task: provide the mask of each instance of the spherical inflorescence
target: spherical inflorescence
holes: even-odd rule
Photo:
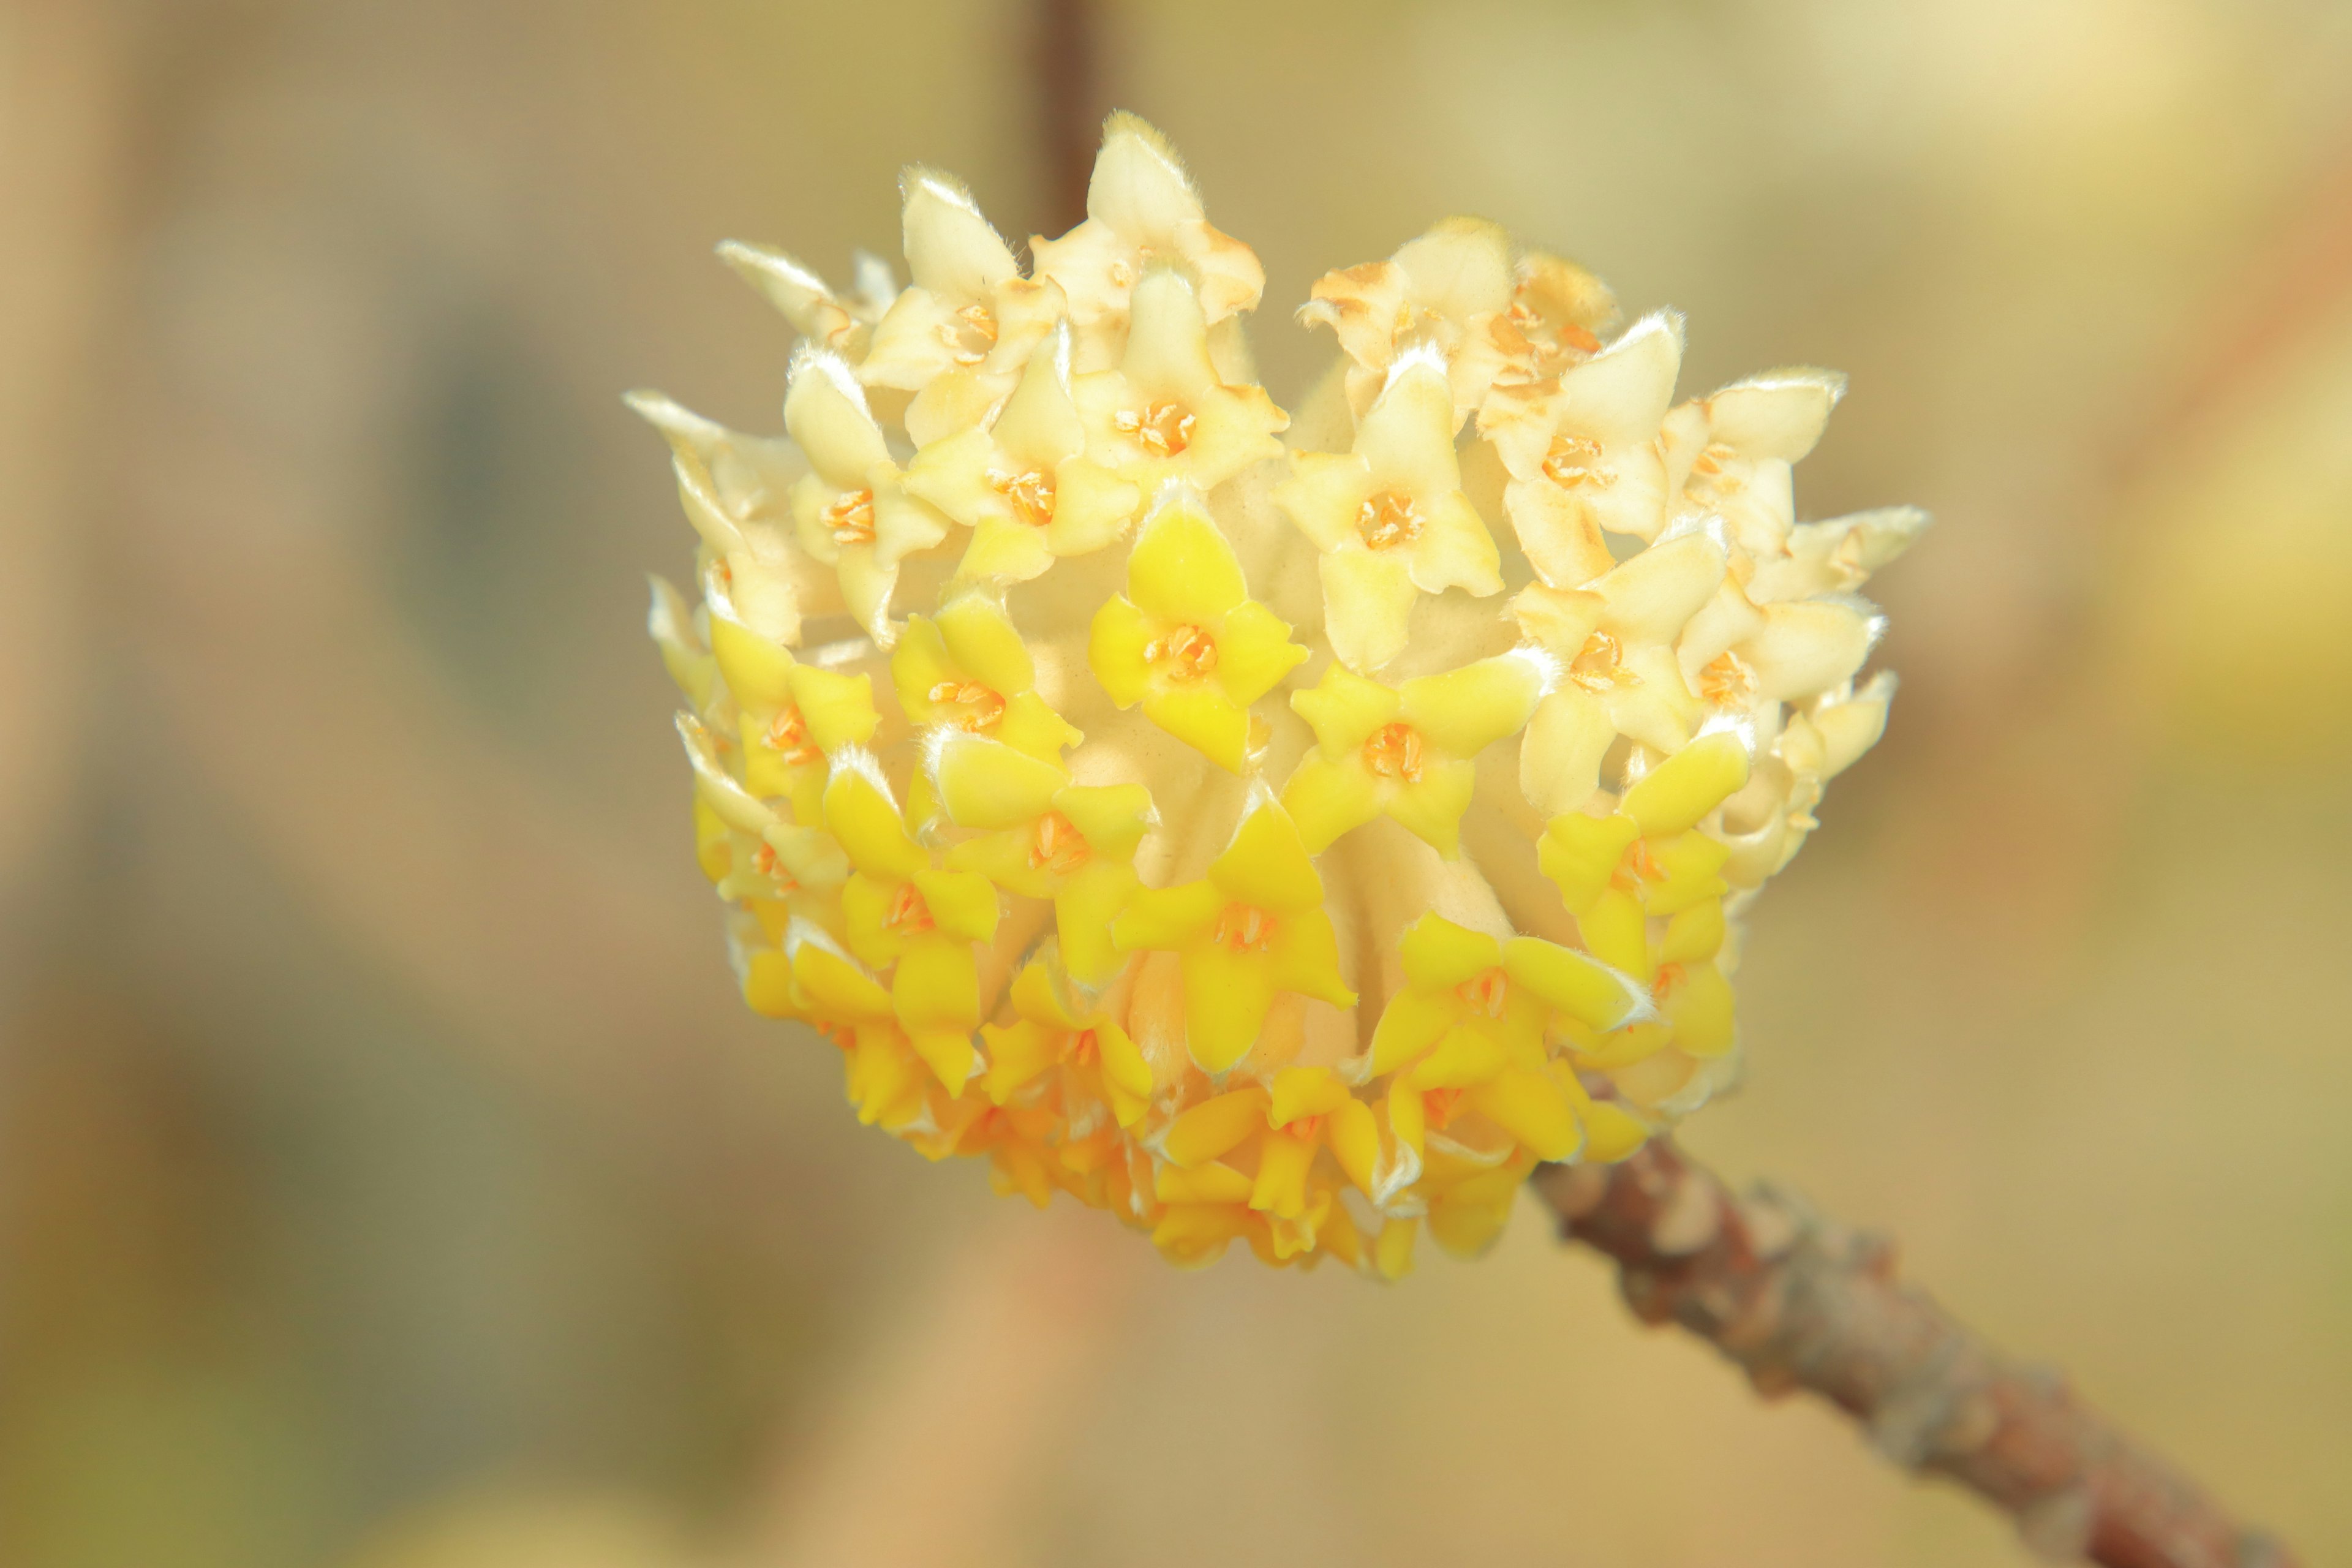
[[[1877,740],[1894,686],[1884,673],[1856,686],[1881,621],[1854,591],[1924,526],[1909,508],[1796,524],[1790,471],[1818,440],[1843,379],[1818,369],[1777,370],[1675,405],[1681,320],[1659,311],[1614,334],[1614,300],[1592,276],[1475,220],[1448,219],[1385,259],[1327,275],[1299,315],[1336,335],[1341,357],[1292,419],[1255,382],[1243,325],[1264,284],[1255,255],[1206,222],[1195,187],[1156,131],[1123,114],[1108,121],[1083,224],[1020,261],[953,180],[916,169],[904,181],[905,288],[870,257],[843,293],[783,255],[730,242],[720,252],[799,329],[779,438],[738,435],[647,393],[631,402],[667,436],[698,550],[698,605],[657,579],[650,626],[680,689],[699,861],[719,894],[748,1005],[815,1027],[840,1049],[856,1113],[933,1157],[985,1156],[999,1186],[1045,1203],[1056,1189],[1121,1216],[1177,1262],[1207,1262],[1238,1238],[1273,1264],[1337,1258],[1383,1279],[1406,1269],[1420,1228],[1457,1253],[1487,1245],[1536,1163],[1620,1159],[1731,1081],[1738,914],[1810,833],[1823,785]]]

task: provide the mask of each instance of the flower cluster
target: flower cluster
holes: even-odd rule
[[[1681,319],[1661,310],[1617,331],[1612,294],[1588,273],[1473,219],[1448,219],[1380,261],[1327,275],[1299,315],[1337,340],[1339,363],[1293,420],[1253,379],[1244,326],[1264,284],[1253,252],[1209,224],[1189,175],[1155,130],[1124,113],[1109,120],[1083,224],[1018,258],[955,181],[919,168],[905,177],[905,288],[871,258],[842,291],[784,255],[731,242],[720,250],[799,330],[779,438],[734,433],[649,393],[631,401],[667,438],[697,551],[698,602],[656,580],[650,628],[681,691],[698,859],[724,902],[745,1000],[759,1013],[811,1024],[839,1049],[856,1113],[934,1157],[984,1156],[1000,1187],[1044,1203],[1057,1190],[1118,1215],[1179,1263],[1207,1262],[1239,1239],[1271,1264],[1340,1261],[1391,1279],[1408,1268],[1419,1232],[1462,1254],[1486,1247],[1537,1162],[1616,1161],[1731,1081],[1739,1055],[1730,984],[1743,907],[1804,842],[1824,784],[1878,739],[1893,681],[1858,679],[1881,623],[1855,591],[1924,526],[1908,508],[1798,524],[1790,482],[1843,389],[1835,374],[1783,369],[1676,405]]]

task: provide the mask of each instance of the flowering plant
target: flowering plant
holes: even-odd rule
[[[1334,334],[1340,355],[1293,417],[1255,382],[1244,325],[1264,286],[1255,255],[1208,223],[1194,184],[1158,132],[1125,113],[1110,118],[1081,225],[1016,257],[955,181],[918,168],[904,182],[905,289],[872,258],[841,292],[787,256],[736,243],[720,249],[799,329],[779,438],[736,434],[651,393],[631,401],[668,439],[697,552],[698,604],[656,579],[650,628],[681,691],[699,861],[722,899],[744,997],[761,1014],[811,1023],[839,1047],[856,1113],[933,1157],[985,1156],[999,1186],[1045,1203],[1056,1189],[1121,1216],[1180,1264],[1210,1261],[1238,1238],[1270,1264],[1340,1262],[1393,1279],[1423,1228],[1452,1252],[1484,1248],[1538,1163],[1617,1162],[1733,1081],[1740,1059],[1730,983],[1745,907],[1805,841],[1824,785],[1879,738],[1894,682],[1859,679],[1882,622],[1855,591],[1925,525],[1911,508],[1798,524],[1790,483],[1844,388],[1834,373],[1781,369],[1675,405],[1682,321],[1659,310],[1618,331],[1611,292],[1585,270],[1462,217],[1316,284],[1300,319]]]

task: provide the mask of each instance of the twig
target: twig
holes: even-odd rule
[[[1957,1322],[1926,1295],[1896,1281],[1891,1244],[1820,1215],[1796,1195],[1760,1184],[1743,1196],[1663,1140],[1617,1166],[1540,1166],[1533,1186],[1559,1217],[1563,1237],[1591,1245],[1618,1263],[1625,1300],[1646,1322],[1675,1322],[1716,1345],[1768,1395],[1805,1387],[1856,1417],[1879,1450],[1908,1468],[1954,1479],[2015,1517],[2028,1545],[2051,1561],[2085,1560],[2113,1568],[2294,1568],[2286,1548],[2237,1523],[2197,1487],[2075,1401],[2057,1373],[2013,1361]]]

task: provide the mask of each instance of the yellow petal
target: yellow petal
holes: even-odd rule
[[[1243,603],[1246,595],[1242,570],[1229,543],[1213,522],[1190,501],[1181,498],[1163,505],[1146,519],[1137,535],[1129,562],[1129,595],[1142,610],[1166,625],[1213,625]],[[1220,646],[1220,663],[1226,655]]]
[[[1725,731],[1698,738],[1655,767],[1624,794],[1622,810],[1640,825],[1643,835],[1655,838],[1690,829],[1748,781],[1749,752],[1738,735]]]
[[[1380,1137],[1376,1117],[1370,1107],[1350,1096],[1334,1108],[1327,1125],[1328,1142],[1340,1166],[1359,1189],[1370,1196],[1373,1181],[1373,1171],[1379,1155]]]
[[[1284,786],[1281,802],[1297,826],[1307,853],[1319,854],[1343,835],[1374,819],[1381,808],[1374,778],[1355,759],[1335,763],[1316,753],[1307,755]]]
[[[1318,563],[1326,609],[1326,631],[1338,658],[1355,669],[1376,672],[1402,653],[1408,642],[1411,613],[1419,596],[1409,562],[1396,550],[1375,551],[1345,547],[1322,554]]]
[[[791,956],[793,975],[814,1011],[829,1021],[853,1023],[893,1016],[893,1005],[888,992],[845,956],[814,942],[802,942]]]
[[[1432,1047],[1463,1015],[1464,1005],[1449,993],[1410,987],[1391,995],[1377,1025],[1371,1045],[1370,1071],[1374,1077],[1391,1072]]]
[[[1585,1161],[1611,1164],[1630,1156],[1647,1142],[1649,1130],[1622,1107],[1610,1100],[1596,1101],[1581,1112],[1586,1132],[1586,1144],[1580,1154]]]
[[[1063,462],[1055,471],[1055,497],[1052,519],[1045,530],[1045,543],[1053,555],[1065,558],[1088,553],[1115,542],[1125,531],[1143,501],[1143,490],[1101,465],[1079,457]]]
[[[969,871],[918,869],[910,877],[924,900],[940,932],[973,942],[992,941],[1000,912],[1000,901],[994,887],[984,877]]]
[[[1216,1095],[1183,1111],[1173,1120],[1161,1143],[1167,1158],[1180,1167],[1193,1167],[1223,1155],[1263,1129],[1270,1098],[1265,1089],[1251,1086]]]
[[[1322,1116],[1331,1113],[1351,1100],[1345,1083],[1328,1067],[1286,1068],[1272,1080],[1268,1119],[1270,1126],[1284,1127],[1304,1116]]]
[[[1127,961],[1111,938],[1116,921],[1139,891],[1140,882],[1131,866],[1119,862],[1098,859],[1069,875],[1053,895],[1062,956],[1072,978],[1089,988],[1108,984]]]
[[[1720,899],[1710,899],[1684,909],[1672,917],[1660,951],[1663,962],[1690,964],[1712,959],[1721,948],[1727,931]]]
[[[1501,948],[1494,936],[1472,931],[1431,912],[1423,914],[1400,938],[1399,951],[1402,967],[1412,985],[1431,990],[1449,990],[1475,977],[1501,963]]]
[[[1136,894],[1112,926],[1112,941],[1120,951],[1177,950],[1208,935],[1228,900],[1218,889],[1203,879],[1166,889],[1142,889]]]
[[[1373,1245],[1371,1257],[1374,1273],[1382,1280],[1393,1282],[1406,1277],[1412,1270],[1413,1247],[1419,1226],[1419,1220],[1408,1218],[1390,1218],[1384,1224]]]
[[[1252,1208],[1286,1217],[1303,1215],[1307,1206],[1307,1178],[1318,1146],[1318,1141],[1271,1130],[1261,1139],[1258,1172],[1247,1201]]]
[[[1284,913],[1319,910],[1323,893],[1321,881],[1296,828],[1286,812],[1270,800],[1262,800],[1241,823],[1229,847],[1209,867],[1208,880],[1229,900]]]
[[[1150,689],[1150,668],[1144,651],[1155,635],[1152,623],[1138,606],[1125,597],[1114,595],[1095,616],[1090,629],[1088,661],[1096,678],[1121,709],[1133,707]]]
[[[1067,770],[984,736],[954,731],[934,731],[929,745],[929,772],[944,810],[956,826],[985,831],[1003,830],[1031,823],[1050,810],[1055,797],[1068,783]]]
[[[1668,993],[1662,1010],[1673,1026],[1675,1047],[1688,1055],[1704,1058],[1719,1056],[1730,1050],[1735,1041],[1735,997],[1728,983],[1712,962],[1691,965],[1678,983]]]
[[[1321,755],[1334,763],[1351,758],[1376,731],[1395,719],[1402,702],[1397,690],[1356,674],[1337,661],[1327,668],[1316,687],[1292,692],[1289,706],[1315,730]]]
[[[1247,1054],[1256,1043],[1277,986],[1271,960],[1265,953],[1239,952],[1219,942],[1196,943],[1182,953],[1181,967],[1189,1053],[1193,1062],[1209,1074],[1223,1073]]]
[[[1520,786],[1528,803],[1547,817],[1580,813],[1598,789],[1600,769],[1616,732],[1604,706],[1594,696],[1570,684],[1544,696],[1532,715],[1520,749]]]
[[[800,710],[814,744],[829,754],[844,745],[866,745],[879,723],[872,698],[871,678],[866,674],[845,675],[803,663],[793,668],[790,678],[793,699]]]
[[[939,613],[937,626],[947,652],[970,678],[1007,698],[1030,690],[1034,683],[1034,666],[1009,616],[996,600],[985,593],[968,592],[952,598]]]
[[[1320,551],[1329,552],[1357,542],[1356,522],[1364,503],[1376,489],[1368,461],[1353,454],[1302,452],[1292,457],[1290,476],[1272,489],[1270,499]]]
[[[1538,654],[1513,653],[1478,660],[1449,672],[1406,681],[1400,689],[1402,717],[1428,742],[1448,756],[1466,759],[1526,726],[1540,699],[1547,672]]]
[[[1491,1082],[1468,1089],[1465,1101],[1504,1129],[1539,1161],[1560,1161],[1574,1155],[1583,1141],[1580,1123],[1566,1094],[1547,1075],[1522,1069],[1508,1069]]]
[[[1506,1067],[1506,1056],[1501,1044],[1481,1031],[1458,1025],[1448,1031],[1436,1047],[1405,1075],[1405,1081],[1417,1089],[1463,1088],[1492,1080]]]
[[[1459,824],[1471,801],[1475,784],[1475,764],[1466,761],[1441,759],[1423,763],[1423,778],[1398,788],[1386,802],[1385,809],[1390,816],[1450,860],[1459,857]]]
[[[850,751],[835,763],[823,796],[825,824],[857,869],[870,876],[899,879],[928,865],[928,857],[910,837],[872,761],[862,752]]]
[[[1277,921],[1269,952],[1274,984],[1279,988],[1318,999],[1342,1008],[1353,1005],[1357,994],[1346,986],[1339,965],[1336,934],[1328,917],[1318,909],[1304,913],[1285,915]]]
[[[1057,1060],[1058,1035],[1035,1022],[1024,1019],[1009,1026],[983,1025],[981,1031],[990,1058],[982,1087],[992,1100],[1000,1105]]]
[[[1157,819],[1149,791],[1142,784],[1127,784],[1068,787],[1055,795],[1053,805],[1077,828],[1096,858],[1124,861],[1131,859],[1139,842]]]
[[[1639,1009],[1642,998],[1622,975],[1612,972],[1596,958],[1539,939],[1517,936],[1503,945],[1505,972],[1516,984],[1591,1028],[1603,1031],[1616,1028]]]
[[[1238,775],[1247,773],[1251,731],[1248,714],[1214,684],[1197,680],[1150,691],[1143,699],[1143,711],[1160,729],[1193,748],[1227,771]]]
[[[1577,914],[1578,931],[1587,951],[1596,958],[1647,986],[1655,973],[1646,935],[1646,921],[1636,897],[1614,887],[1604,889],[1590,907]]]
[[[1189,1169],[1172,1164],[1160,1164],[1153,1173],[1153,1196],[1165,1205],[1228,1205],[1247,1203],[1255,1186],[1251,1176],[1220,1161],[1213,1161]]]
[[[1639,823],[1621,812],[1603,818],[1573,812],[1552,819],[1538,844],[1538,869],[1559,887],[1566,908],[1572,913],[1580,913],[1608,887],[1626,850],[1642,833]]]
[[[1265,694],[1308,657],[1307,649],[1289,642],[1290,626],[1256,601],[1244,601],[1224,616],[1214,634],[1218,658],[1213,678],[1234,702],[1245,706]]]

